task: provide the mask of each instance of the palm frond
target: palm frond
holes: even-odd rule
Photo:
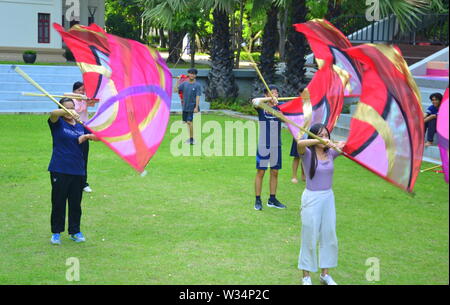
[[[432,2],[436,4],[441,3],[441,0],[380,0],[380,12],[382,17],[387,17],[393,14],[397,17],[401,30],[403,31],[411,29],[417,22],[421,20],[420,16],[425,13],[428,12],[431,6]]]

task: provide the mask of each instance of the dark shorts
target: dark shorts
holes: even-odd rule
[[[293,139],[290,152],[290,156],[293,157],[299,158],[300,157],[298,153],[297,146],[297,142]]]
[[[275,146],[277,147],[272,147],[263,152],[263,157],[260,153],[259,149],[257,150],[256,159],[256,167],[257,169],[266,170],[270,167],[272,169],[276,169],[278,170],[282,168],[282,155],[281,146]]]
[[[183,122],[192,122],[193,120],[193,111],[183,111],[182,114],[182,118]]]

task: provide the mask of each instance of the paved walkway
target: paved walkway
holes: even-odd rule
[[[196,54],[195,57],[195,62],[198,64],[202,64],[211,66],[210,56],[201,54],[201,55]],[[241,58],[240,63],[240,68],[253,68],[252,64],[248,61],[243,61]],[[182,58],[186,63],[190,63],[191,57],[190,55],[184,54],[183,54]],[[168,52],[159,52],[162,57],[166,60],[169,54]]]

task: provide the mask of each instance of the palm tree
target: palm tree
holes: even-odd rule
[[[286,68],[284,74],[285,82],[283,94],[289,96],[298,96],[300,89],[304,86],[305,78],[305,68],[304,68],[307,45],[303,35],[295,31],[294,27],[290,26],[288,30],[286,49]],[[290,25],[294,24],[306,22],[307,9],[306,6],[306,0],[292,0],[289,7],[291,14]]]
[[[341,16],[341,0],[328,0],[328,8],[327,13],[324,18],[330,21],[334,18],[339,16],[340,14]]]
[[[270,6],[267,11],[267,20],[265,24],[262,37],[261,54],[260,58],[259,69],[267,84],[275,83],[275,53],[278,47],[279,43],[279,35],[277,27],[278,17],[278,13],[279,9],[276,3],[272,1],[267,1]],[[261,80],[258,78],[255,82],[253,96],[261,96],[264,89],[264,86]]]
[[[169,57],[167,58],[167,62],[178,63],[181,59],[183,37],[189,32],[191,39],[191,65],[194,66],[195,48],[195,35],[198,30],[197,27],[197,21],[204,16],[202,16],[198,0],[193,0],[188,3],[184,0],[140,0],[144,10],[142,17],[156,27],[161,28],[169,29]]]
[[[205,92],[205,96],[207,100],[223,99],[227,101],[233,101],[238,95],[239,89],[235,81],[233,71],[234,55],[231,50],[230,29],[230,24],[229,15],[233,10],[236,0],[201,0],[201,7],[209,7],[213,9],[213,23],[212,46],[210,51],[211,69],[208,75],[207,86]]]
[[[400,26],[401,30],[404,31],[412,28],[415,24],[421,20],[419,15],[429,12],[445,11],[444,5],[442,0],[379,0],[379,5],[381,18],[386,17],[392,14],[396,16]]]

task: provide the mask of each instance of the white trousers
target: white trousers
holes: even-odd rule
[[[338,254],[338,243],[336,233],[336,218],[334,194],[332,190],[318,191],[312,191],[305,189],[302,195],[301,204],[301,219],[302,223],[301,234],[301,246],[298,264],[298,269],[313,272],[317,272],[318,268],[317,255],[317,245],[319,242],[319,264],[320,268],[332,268],[337,266]]]

